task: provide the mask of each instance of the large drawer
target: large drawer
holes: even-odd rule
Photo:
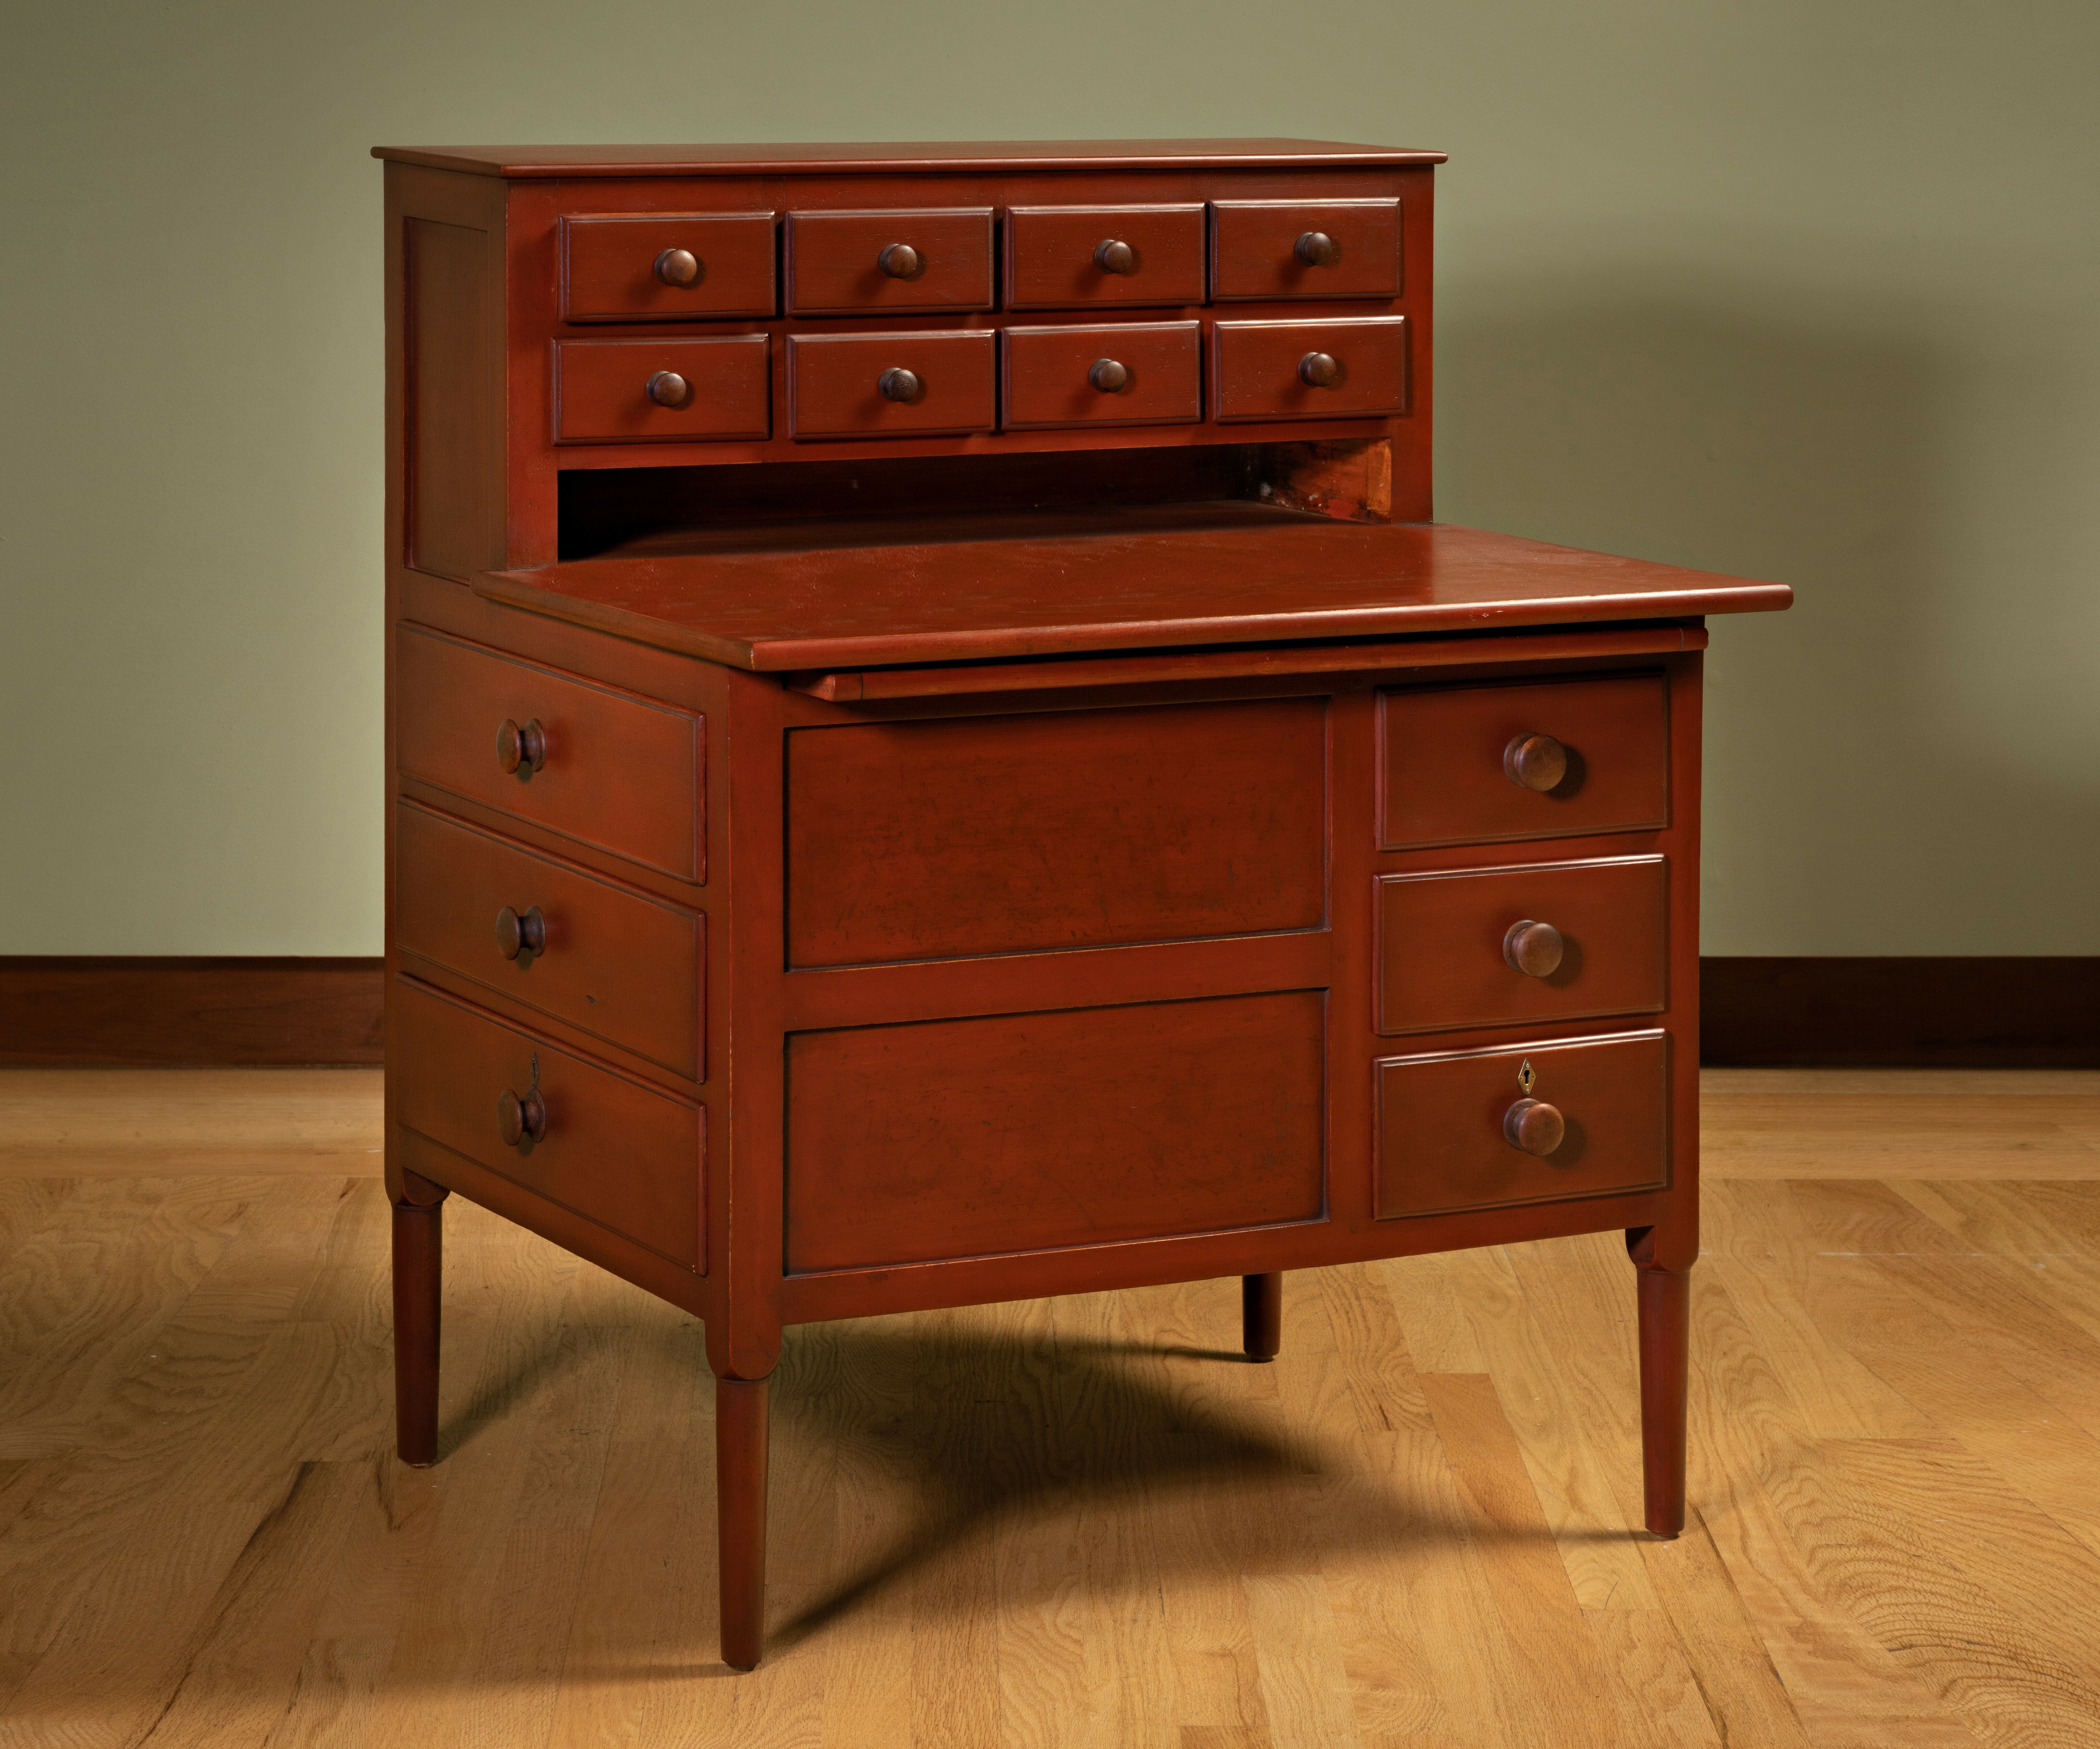
[[[1303,991],[1065,1012],[1005,1015],[797,1034],[788,1047],[787,1262],[790,1271],[818,1271],[1027,1251],[1318,1219],[1324,1211],[1324,992]]]
[[[1388,1034],[1660,1011],[1665,1003],[1666,864],[1660,855],[1377,877],[1378,1031]]]
[[[704,1112],[695,1104],[669,1095],[513,1028],[408,979],[401,979],[390,1011],[390,1088],[399,1120],[407,1127],[543,1196],[691,1269],[704,1264]],[[527,1109],[536,1098],[544,1114],[544,1133],[506,1143],[500,1106],[505,1093]]]
[[[1448,1213],[1664,1189],[1670,1183],[1668,1034],[1656,1030],[1612,1037],[1385,1059],[1375,1063],[1376,1211],[1380,1218]],[[1511,1109],[1522,1101],[1547,1108],[1563,1130],[1559,1144],[1543,1156],[1525,1152],[1509,1135]]]
[[[396,808],[395,933],[400,948],[689,1077],[700,1079],[704,917],[405,802]]]
[[[1318,927],[1326,917],[1326,704],[1313,698],[1010,715],[793,729],[787,738],[788,959],[800,967],[1065,949]]]
[[[398,760],[402,774],[463,795],[578,841],[689,880],[702,879],[702,717],[405,624],[398,633],[395,699]]]
[[[1379,695],[1380,845],[1388,848],[1662,829],[1669,818],[1668,704],[1666,681],[1659,672],[1549,681],[1397,690]]]

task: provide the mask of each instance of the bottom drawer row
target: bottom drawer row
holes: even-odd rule
[[[1326,992],[1304,990],[1068,1011],[964,1018],[792,1035],[786,1051],[786,1265],[791,1274],[866,1268],[1316,1221],[1326,1214]],[[692,1269],[704,1268],[704,1110],[404,980],[397,989],[392,1093],[404,1125],[483,1166]],[[1385,1058],[1375,1062],[1374,1207],[1380,1218],[1454,1213],[1661,1190],[1670,1183],[1668,1034],[1653,1029],[1595,1038]]]

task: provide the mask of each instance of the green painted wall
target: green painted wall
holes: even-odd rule
[[[380,943],[380,190],[372,143],[1303,134],[1440,148],[1439,509],[1445,518],[1793,583],[1802,604],[1785,617],[1717,623],[1712,685],[1707,950],[1721,954],[2100,953],[2100,10],[2088,0],[1558,3],[927,3],[297,4],[121,2],[15,8],[0,40],[0,953],[375,954]]]

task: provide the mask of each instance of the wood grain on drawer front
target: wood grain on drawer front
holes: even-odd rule
[[[1668,703],[1665,678],[1656,673],[1386,692],[1380,695],[1381,845],[1387,848],[1660,829],[1668,824]],[[1503,760],[1510,743],[1533,735],[1552,736],[1567,750],[1567,774],[1555,789],[1542,793],[1521,787],[1506,774]]]
[[[690,1078],[701,1079],[704,917],[510,843],[411,803],[401,803],[396,811],[395,923],[399,947]],[[544,920],[545,949],[505,959],[496,940],[496,915],[506,905],[521,916],[536,908]]]
[[[1153,205],[1012,208],[1007,214],[1008,282],[1006,306],[1017,311],[1102,306],[1183,306],[1201,304],[1205,297],[1205,209],[1199,202]],[[1128,266],[1118,272],[1104,265],[1103,250],[1116,242],[1128,250]]]
[[[1269,200],[1215,202],[1213,206],[1211,292],[1218,301],[1398,296],[1401,283],[1400,203],[1396,198],[1326,201]],[[1300,238],[1316,233],[1329,238],[1335,247],[1335,259],[1323,266],[1301,258],[1297,249]]]
[[[770,433],[770,341],[763,333],[701,337],[565,341],[556,343],[556,442],[658,442],[765,438]],[[677,377],[686,385],[682,399],[676,405],[660,404],[651,397],[651,384],[666,376]]]
[[[1002,427],[1011,430],[1197,422],[1202,412],[1200,323],[1190,321],[1104,325],[1012,328],[1004,333]],[[1096,366],[1111,360],[1124,372],[1118,386],[1108,390],[1098,385]]]
[[[1312,321],[1220,321],[1214,325],[1215,416],[1220,421],[1373,416],[1402,413],[1407,406],[1407,344],[1405,318],[1395,316]],[[1307,379],[1307,360],[1323,356],[1339,368],[1335,381],[1317,384]]]
[[[686,879],[702,880],[702,720],[699,716],[408,625],[399,629],[395,704],[399,764],[404,775],[465,796],[578,841]],[[497,735],[504,722],[541,725],[547,752],[543,769],[505,772],[497,754]]]
[[[1660,855],[1377,877],[1378,1031],[1387,1034],[1660,1011],[1665,1003],[1667,865]],[[1505,957],[1504,943],[1511,927],[1524,922],[1550,925],[1561,937],[1561,963],[1543,978],[1515,970]]]
[[[1325,919],[1326,704],[1304,698],[976,717],[792,729],[787,738],[788,957],[792,967],[878,963],[1228,936],[1318,927]]]
[[[1668,1034],[1655,1030],[1614,1037],[1381,1060],[1376,1064],[1376,1211],[1382,1218],[1663,1189],[1670,1183]],[[1564,1119],[1565,1137],[1553,1155],[1542,1158],[1520,1151],[1505,1140],[1502,1121],[1511,1104],[1527,1097],[1551,1104]]]
[[[1324,992],[1303,991],[1171,1003],[987,1017],[796,1034],[788,1043],[787,1256],[790,1271],[813,1271],[1041,1249],[1318,1219],[1324,1206]]]
[[[948,208],[881,211],[790,213],[786,226],[789,312],[795,315],[982,311],[993,307],[993,215],[990,208]],[[883,255],[895,245],[907,247],[919,257],[918,271],[903,277],[884,271]]]
[[[991,430],[995,421],[995,336],[988,331],[900,331],[895,333],[790,336],[788,343],[788,387],[792,434],[799,438],[941,434]],[[886,372],[907,370],[918,379],[918,387],[908,401],[889,399],[881,387]]]
[[[569,321],[770,317],[775,312],[774,215],[770,212],[729,214],[576,215],[562,220],[562,315]],[[697,264],[698,277],[689,284],[672,284],[659,275],[656,263],[667,251],[690,253]]]
[[[502,1023],[411,980],[398,980],[390,1011],[390,1092],[400,1123],[527,1188],[690,1268],[701,1269],[705,1255],[704,1231],[704,1112],[696,1104],[668,1095]],[[536,1084],[547,1112],[547,1133],[528,1149],[505,1144],[499,1126],[498,1101],[506,1090],[522,1099]]]

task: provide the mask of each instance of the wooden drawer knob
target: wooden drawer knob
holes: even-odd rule
[[[499,1132],[505,1143],[527,1154],[534,1144],[545,1138],[548,1126],[548,1112],[542,1095],[534,1087],[521,1097],[506,1088],[498,1097]]]
[[[1298,260],[1307,266],[1325,267],[1334,264],[1340,258],[1340,247],[1330,235],[1318,231],[1311,231],[1300,235],[1295,242],[1294,253]]]
[[[1342,364],[1334,357],[1323,352],[1315,351],[1304,355],[1298,365],[1298,376],[1307,385],[1316,388],[1330,388],[1336,385],[1341,381],[1343,373]]]
[[[1560,933],[1550,923],[1527,919],[1513,923],[1505,933],[1502,946],[1503,958],[1512,970],[1533,978],[1543,979],[1551,976],[1561,964],[1565,946]]]
[[[1555,1107],[1543,1101],[1528,1098],[1515,1102],[1506,1112],[1502,1127],[1506,1141],[1514,1148],[1542,1158],[1552,1155],[1562,1143],[1566,1132],[1564,1117]]]
[[[673,409],[684,407],[691,399],[692,390],[689,381],[676,372],[658,371],[648,378],[646,386],[646,398],[659,406]]]
[[[1132,274],[1137,266],[1136,253],[1127,243],[1119,240],[1108,239],[1100,243],[1095,250],[1093,258],[1097,267],[1104,272],[1120,275]]]
[[[923,381],[914,372],[903,368],[892,368],[884,371],[878,380],[878,390],[884,398],[894,403],[908,403],[916,400],[923,390]]]
[[[1549,792],[1564,782],[1568,769],[1568,754],[1564,746],[1551,736],[1532,734],[1514,737],[1505,747],[1502,766],[1509,782],[1519,786],[1539,793]]]
[[[677,288],[690,287],[700,280],[704,270],[699,259],[689,250],[675,247],[662,250],[654,262],[654,274],[664,284]]]
[[[535,905],[522,914],[506,905],[499,911],[495,928],[498,948],[505,958],[518,962],[522,967],[529,966],[533,958],[545,952],[547,936],[545,919],[541,909]]]
[[[1092,387],[1101,393],[1114,393],[1123,388],[1131,379],[1128,368],[1113,358],[1102,358],[1094,362],[1088,372],[1088,380]]]
[[[523,781],[545,767],[547,756],[546,737],[542,725],[536,718],[521,728],[514,720],[505,719],[500,726],[496,740],[499,762],[503,771],[517,774]]]
[[[919,251],[907,244],[893,243],[885,247],[878,255],[878,265],[884,274],[895,279],[907,280],[917,278],[924,271],[924,259]]]

